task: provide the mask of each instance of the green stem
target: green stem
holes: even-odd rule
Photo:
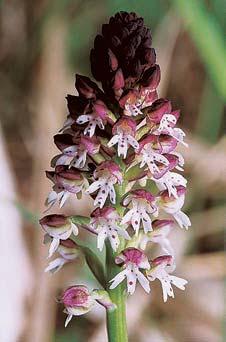
[[[120,284],[113,290],[107,289],[113,303],[118,307],[113,311],[107,311],[107,322],[108,342],[127,342],[128,340],[127,334],[126,317],[126,299],[125,284]],[[108,243],[106,249],[106,255],[107,277],[109,281],[120,271],[119,266],[116,265],[114,261],[115,256],[110,245]]]
[[[116,253],[114,253],[110,244],[109,241],[106,244],[106,268],[107,276],[108,292],[110,297],[112,301],[118,307],[113,311],[107,311],[107,322],[108,342],[128,342],[126,319],[126,297],[125,284],[124,282],[120,284],[114,289],[109,289],[109,281],[120,272],[120,267],[115,264],[115,257],[124,247],[125,241],[121,240],[119,251]],[[121,200],[123,195],[125,194],[127,182],[124,180],[123,185],[115,185],[116,197],[116,201],[115,208],[120,216],[123,216],[124,209],[121,205]],[[120,160],[117,161],[120,163]]]

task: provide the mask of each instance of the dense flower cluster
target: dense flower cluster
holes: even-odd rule
[[[185,133],[176,125],[181,112],[173,110],[170,100],[158,98],[157,87],[160,81],[160,69],[156,62],[155,50],[151,46],[151,33],[144,25],[143,19],[132,13],[120,12],[110,19],[109,24],[103,25],[102,35],[97,35],[91,55],[91,64],[93,76],[102,83],[103,90],[88,77],[76,75],[76,87],[78,95],[67,95],[68,115],[60,134],[55,135],[54,141],[61,153],[52,159],[51,165],[55,170],[46,172],[47,176],[54,184],[45,204],[51,207],[58,201],[61,208],[68,198],[85,193],[90,194],[94,201],[94,209],[89,218],[83,218],[79,216],[66,217],[62,215],[47,215],[39,221],[47,235],[50,245],[49,256],[56,252],[60,256],[50,263],[46,270],[54,272],[58,270],[65,264],[85,255],[87,251],[75,242],[80,228],[84,228],[96,237],[98,250],[102,251],[107,240],[115,256],[115,262],[120,271],[104,285],[106,291],[113,289],[126,280],[128,293],[133,294],[138,281],[148,294],[151,289],[150,283],[156,279],[161,282],[164,302],[168,297],[174,297],[173,285],[183,290],[187,281],[170,274],[175,268],[174,252],[169,240],[170,232],[176,224],[186,229],[191,225],[187,215],[181,210],[184,204],[187,181],[182,174],[184,163],[183,156],[176,151],[178,144],[187,145],[184,141]],[[96,302],[102,303],[105,297],[105,307],[111,308],[114,306],[107,293],[91,292],[84,286],[76,285],[66,290],[61,298],[68,316],[66,323],[74,316],[88,312]],[[145,252],[153,244],[157,244],[162,254],[150,260]]]

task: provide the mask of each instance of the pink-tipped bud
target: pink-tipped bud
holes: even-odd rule
[[[116,57],[112,51],[113,50],[108,49],[109,63],[110,67],[112,71],[116,71],[118,67],[118,61]]]

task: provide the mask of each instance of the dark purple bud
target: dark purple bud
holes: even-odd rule
[[[141,83],[142,86],[147,88],[152,91],[156,89],[159,84],[161,75],[160,68],[158,65],[154,65],[156,66],[150,68],[146,70],[142,78]]]
[[[70,114],[73,119],[77,119],[78,116],[84,114],[88,111],[89,105],[89,101],[85,99],[78,96],[75,96],[68,94],[66,98],[67,99],[67,103],[68,109]]]
[[[69,134],[58,134],[54,136],[54,142],[58,148],[58,149],[62,151],[63,150],[68,147],[74,145],[73,136]]]
[[[79,93],[79,95],[84,97],[87,99],[95,99],[96,97],[96,95],[99,91],[99,89],[97,85],[87,77],[85,76],[76,74],[76,79],[75,86]]]

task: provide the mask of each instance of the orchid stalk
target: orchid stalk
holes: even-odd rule
[[[161,283],[164,303],[170,297],[174,297],[174,286],[184,291],[187,281],[172,274],[176,267],[174,251],[169,239],[170,232],[177,226],[188,229],[191,224],[189,218],[182,210],[185,199],[187,182],[182,174],[184,163],[183,156],[175,150],[179,144],[186,146],[185,133],[176,125],[180,115],[179,110],[173,110],[170,100],[158,98],[157,88],[160,81],[160,68],[156,63],[155,51],[151,46],[151,34],[141,18],[134,13],[120,12],[110,19],[109,23],[102,26],[102,34],[96,37],[90,56],[92,74],[97,81],[101,83],[102,89],[87,76],[77,75],[75,85],[79,95],[67,95],[68,116],[59,134],[55,135],[54,141],[60,152],[51,161],[52,170],[45,173],[54,184],[46,200],[48,210],[57,204],[62,208],[70,196],[80,198],[84,192],[93,198],[93,210],[87,218],[76,213],[69,217],[59,214],[50,214],[43,217],[40,223],[45,232],[45,242],[50,243],[49,256],[58,255],[46,268],[46,272],[58,272],[65,264],[74,262],[80,258],[86,261],[100,288],[91,290],[84,284],[75,285],[65,290],[61,297],[67,315],[65,326],[67,326],[73,317],[87,313],[96,305],[101,304],[107,313],[107,324],[108,338],[110,342],[124,342],[128,340],[126,322],[126,300],[129,295],[134,295],[137,286],[141,286],[146,293],[151,295],[152,282],[157,280]],[[97,249],[103,252],[106,247],[106,260],[97,258],[95,251],[78,243],[77,238],[81,229],[96,237]],[[153,251],[154,244],[159,247],[157,256]]]

